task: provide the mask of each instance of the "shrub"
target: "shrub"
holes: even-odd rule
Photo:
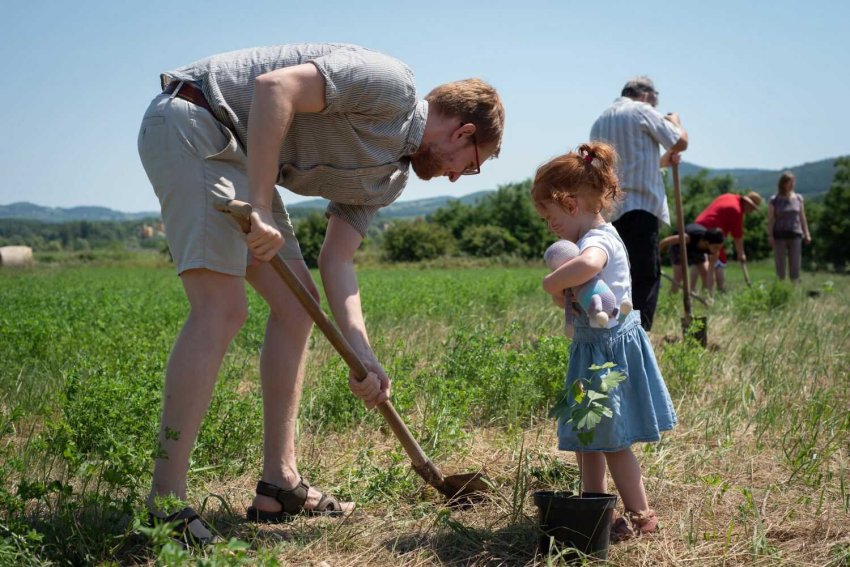
[[[464,239],[466,231],[473,227],[500,227],[511,239],[512,253],[526,259],[538,259],[552,240],[545,223],[541,222],[530,197],[531,179],[522,182],[500,186],[497,191],[488,194],[473,206],[451,201],[444,207],[434,212],[429,218],[433,222],[447,229],[458,239]]]
[[[557,393],[563,386],[568,357],[566,340],[562,337],[541,336],[539,340],[514,342],[519,332],[515,324],[497,334],[482,328],[457,330],[446,343],[436,379],[428,381],[428,391],[432,400],[449,399],[455,409],[454,414],[465,416],[469,423],[506,425],[516,424],[554,401]]]
[[[463,233],[460,242],[460,249],[467,254],[478,257],[490,257],[514,254],[520,248],[520,243],[504,228],[492,225],[470,226]]]
[[[815,247],[815,255],[820,262],[831,263],[836,271],[843,272],[850,257],[848,250],[847,243],[850,238],[850,156],[836,160],[836,170],[833,183],[824,199],[823,208],[814,231],[813,243]]]
[[[454,250],[455,242],[451,234],[447,229],[427,222],[421,219],[411,221],[396,221],[387,229],[384,235],[384,251],[386,259],[390,261],[405,261],[412,262],[432,259],[449,253]]]
[[[308,267],[315,268],[318,264],[318,259],[324,239],[328,222],[324,214],[320,212],[312,211],[308,216],[297,223],[294,227],[294,231],[300,245],[302,255]]]
[[[768,285],[760,284],[746,290],[732,297],[733,309],[736,317],[742,319],[755,316],[761,313],[768,313],[787,304],[792,296],[792,288],[789,283],[775,280]]]

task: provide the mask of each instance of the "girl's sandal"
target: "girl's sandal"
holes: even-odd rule
[[[624,541],[646,534],[654,532],[657,527],[658,520],[654,510],[650,509],[643,513],[634,512],[629,510],[625,510],[625,515],[617,517],[612,523],[610,534],[610,542],[617,543]]]

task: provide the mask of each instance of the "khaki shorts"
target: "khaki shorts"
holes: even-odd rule
[[[167,239],[178,273],[191,269],[201,268],[232,275],[243,276],[250,257],[241,231],[235,221],[213,207],[218,201],[232,199],[249,201],[246,155],[232,132],[206,110],[180,98],[163,93],[155,97],[144,116],[138,137],[138,150],[145,170],[159,200]],[[276,189],[273,198],[273,217],[284,238],[284,244],[278,255],[285,259],[301,259],[302,255],[287,211]]]

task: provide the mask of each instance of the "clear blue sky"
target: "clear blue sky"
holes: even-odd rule
[[[679,111],[692,143],[685,160],[709,167],[751,167],[775,169],[850,153],[850,115],[845,106],[850,87],[850,2],[818,0],[806,3],[786,1],[620,2],[435,0],[425,3],[378,0],[366,2],[327,0],[322,2],[157,0],[125,1],[4,0],[0,29],[2,135],[0,139],[0,205],[25,200],[48,206],[100,205],[123,211],[159,210],[136,153],[136,137],[142,113],[158,88],[158,73],[218,52],[259,45],[305,41],[344,41],[369,46],[404,60],[414,70],[420,96],[439,83],[476,75],[498,88],[506,104],[507,122],[501,158],[484,164],[481,175],[456,182],[411,180],[401,200],[466,194],[530,177],[541,162],[584,141],[596,116],[617,96],[624,82],[634,74],[650,74],[661,94],[660,111]]]

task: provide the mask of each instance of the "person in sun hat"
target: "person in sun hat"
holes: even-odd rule
[[[694,222],[710,229],[717,228],[723,231],[724,235],[732,237],[737,259],[743,263],[747,260],[744,248],[743,221],[744,215],[758,211],[763,199],[759,194],[750,190],[747,194],[728,193],[718,196],[697,216]],[[725,278],[724,271],[727,260],[725,249],[721,247],[719,251],[709,257],[709,269],[706,288],[710,295],[715,287],[715,280],[720,291],[724,290]]]
[[[188,506],[175,512],[157,505],[173,497],[185,502],[190,456],[226,351],[248,316],[246,280],[270,307],[260,359],[264,424],[262,472],[246,519],[259,522],[284,522],[296,515],[341,515],[347,507],[308,484],[300,475],[296,457],[296,428],[312,319],[267,263],[277,254],[317,299],[320,294],[304,261],[285,206],[274,186],[280,185],[297,194],[328,198],[328,224],[319,260],[320,278],[335,321],[369,372],[361,383],[349,374],[350,388],[370,409],[389,399],[390,380],[371,348],[353,258],[378,210],[392,203],[403,191],[411,171],[424,180],[443,176],[454,182],[462,176],[480,173],[482,164],[500,152],[505,110],[496,89],[477,77],[441,85],[418,98],[412,71],[400,60],[364,47],[338,43],[303,43],[245,49],[215,55],[160,75],[160,88],[143,117],[137,143],[142,163],[160,203],[170,250],[191,308],[171,353],[166,370],[162,412],[151,490],[146,503],[153,523],[174,521],[188,542],[202,546],[215,540],[201,518]],[[234,222],[215,209],[215,204],[235,198],[252,204],[251,232],[244,236]]]
[[[590,138],[613,145],[618,155],[616,171],[626,198],[612,214],[611,220],[625,243],[629,257],[640,258],[641,262],[632,262],[631,269],[634,308],[640,311],[641,324],[647,332],[651,329],[660,288],[661,272],[661,260],[659,248],[659,223],[670,224],[670,218],[661,169],[680,159],[679,153],[687,149],[688,137],[677,113],[662,114],[656,110],[659,95],[652,80],[645,76],[637,76],[626,82],[619,97],[600,115],[591,128]],[[662,157],[659,147],[666,149]]]

